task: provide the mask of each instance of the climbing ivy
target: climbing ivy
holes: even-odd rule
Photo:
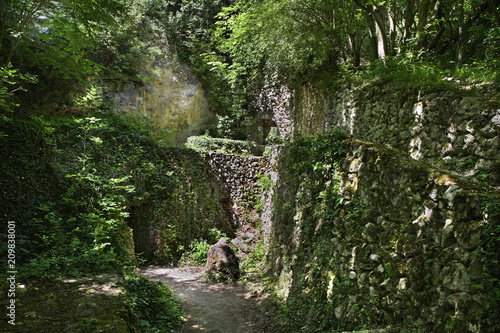
[[[158,252],[145,257],[152,260],[161,258],[165,262],[174,262],[180,258],[183,249],[196,239],[208,239],[210,228],[220,221],[221,210],[215,197],[211,195],[203,156],[192,150],[162,147],[149,133],[148,124],[139,125],[137,120],[114,116],[99,111],[72,117],[33,117],[26,119],[0,118],[2,133],[0,137],[0,166],[4,173],[0,180],[3,221],[15,221],[19,231],[16,236],[18,256],[16,262],[22,275],[43,278],[64,275],[78,275],[134,267],[142,256],[134,253],[131,227],[158,228],[162,245]],[[6,242],[1,249],[6,250]]]
[[[339,214],[344,199],[340,195],[339,169],[346,155],[345,134],[337,130],[321,134],[314,138],[297,138],[286,148],[280,167],[287,172],[283,181],[286,188],[290,189],[290,193],[296,193],[297,204],[290,204],[291,198],[282,197],[281,200],[276,200],[275,213],[281,222],[275,223],[276,228],[275,233],[283,237],[280,243],[285,244],[282,258],[286,261],[288,251],[298,254],[293,267],[294,280],[288,298],[281,308],[279,317],[284,331],[301,331],[305,332],[330,331],[338,326],[333,319],[334,306],[329,300],[329,293],[336,292],[347,296],[351,287],[351,283],[348,277],[337,277],[330,275],[334,268],[334,249],[330,237],[335,217]],[[301,233],[299,237],[292,233],[286,221],[295,221],[301,224]],[[335,279],[335,290],[328,290],[332,279]],[[296,244],[301,250],[295,252],[290,244]],[[284,261],[283,265],[292,265]],[[296,221],[299,214],[300,223]]]

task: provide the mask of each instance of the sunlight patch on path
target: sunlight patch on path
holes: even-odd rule
[[[215,333],[269,333],[275,331],[270,327],[268,316],[261,307],[257,300],[244,288],[236,284],[210,284],[205,282],[203,278],[203,268],[190,266],[182,267],[161,267],[150,266],[140,273],[152,280],[166,282],[178,296],[187,319],[178,333],[202,332]]]

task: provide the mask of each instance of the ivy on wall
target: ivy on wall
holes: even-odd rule
[[[180,259],[183,250],[194,240],[209,237],[209,230],[220,223],[221,210],[216,197],[210,195],[210,187],[204,158],[192,150],[161,147],[150,134],[148,125],[131,118],[118,117],[99,112],[71,117],[32,117],[28,119],[1,118],[0,166],[4,173],[0,180],[2,209],[2,220],[17,221],[18,263],[22,275],[46,277],[92,273],[135,266],[141,258],[140,253],[135,253],[131,227],[140,225],[160,227],[162,247],[158,251],[163,261],[173,262]],[[132,212],[146,208],[149,214],[131,216]]]

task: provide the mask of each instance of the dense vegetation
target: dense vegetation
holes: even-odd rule
[[[397,151],[373,146],[367,149],[377,151],[376,159],[380,169],[374,172],[382,177],[373,179],[368,175],[372,172],[369,158],[365,155],[362,161],[346,158],[346,154],[352,154],[352,141],[340,132],[334,131],[320,134],[315,137],[299,137],[287,145],[278,165],[283,175],[274,191],[273,228],[266,258],[260,257],[268,271],[262,274],[269,292],[277,298],[279,320],[283,332],[334,332],[383,328],[391,332],[469,332],[463,317],[456,318],[439,307],[435,307],[432,311],[441,315],[442,322],[429,327],[416,308],[408,317],[394,319],[397,315],[390,311],[382,299],[383,291],[379,294],[363,295],[364,283],[380,274],[381,278],[377,281],[386,283],[393,277],[409,276],[412,269],[406,261],[403,271],[386,258],[397,253],[404,256],[405,238],[410,234],[407,220],[410,215],[407,203],[400,203],[397,207],[386,203],[379,193],[383,192],[393,199],[394,192],[379,183],[375,186],[370,185],[387,177],[397,179],[397,173],[406,168],[412,173],[411,184],[419,183],[419,169],[399,159]],[[472,311],[466,315],[481,319],[481,332],[498,332],[498,303],[500,299],[500,287],[498,277],[500,204],[498,192],[481,183],[481,189],[470,186],[470,191],[479,191],[482,210],[488,214],[488,220],[482,232],[480,246],[470,255],[480,257],[482,268],[481,283],[471,287],[484,290],[487,296],[481,306],[484,310],[479,314]],[[430,282],[434,276],[430,273],[423,275],[412,282],[414,290],[421,290],[423,297],[419,302],[419,307],[436,298],[437,288],[447,288]],[[428,265],[444,254],[443,247],[436,251],[439,255],[424,255],[418,250],[426,236],[417,241],[410,237],[408,248],[412,248],[410,257],[421,265]],[[348,186],[348,169],[355,169],[353,161],[366,165],[362,176],[369,185],[368,201],[363,199],[362,180],[353,187]],[[384,212],[394,211],[386,214],[395,224],[391,226],[371,222],[384,217],[377,209],[378,201]],[[360,272],[371,264],[375,267],[381,263],[378,271],[374,270],[365,276],[367,280],[356,279]],[[372,257],[374,253],[381,254],[385,252],[387,257],[380,262],[374,263]],[[396,290],[384,293],[387,297],[399,294]],[[421,178],[426,185],[428,175],[425,171]],[[369,244],[375,239],[381,240],[373,247]],[[467,214],[466,222],[475,218]],[[400,311],[408,310],[402,305]],[[433,228],[430,223],[425,229]],[[412,297],[418,298],[415,292]]]
[[[177,299],[168,286],[160,282],[153,282],[142,276],[126,276],[126,285],[127,295],[125,301],[129,310],[132,331],[137,332],[154,333],[173,332],[180,326],[183,316],[179,303]]]
[[[194,151],[162,147],[147,133],[146,127],[103,113],[71,117],[35,117],[26,120],[12,119],[1,119],[1,165],[4,175],[1,180],[1,198],[4,209],[3,218],[17,221],[20,252],[18,262],[24,275],[46,277],[106,271],[135,265],[142,258],[133,252],[130,228],[138,217],[142,224],[165,228],[163,237],[169,242],[154,256],[168,262],[178,260],[191,241],[208,236],[210,228],[218,223],[217,207],[207,185],[204,160]],[[201,222],[196,224],[190,223],[193,219]]]
[[[32,298],[33,290],[44,289],[48,295],[56,295],[63,289],[52,291],[51,283],[35,281],[72,276],[83,276],[109,272],[130,274],[135,267],[147,261],[174,263],[197,244],[213,243],[213,227],[220,227],[221,215],[217,199],[211,195],[204,158],[192,150],[163,147],[158,137],[154,136],[149,125],[132,117],[114,116],[99,110],[86,111],[74,116],[34,116],[22,119],[15,117],[3,117],[0,121],[0,151],[2,219],[6,229],[7,221],[15,221],[16,231],[15,261],[18,280],[29,286],[30,295],[21,294],[17,300],[23,305],[18,311],[36,312],[47,297]],[[131,275],[124,287],[126,295],[122,303],[105,308],[108,312],[117,307],[130,309],[126,317],[129,328],[139,332],[169,332],[180,323],[181,314],[177,302],[168,288]],[[134,249],[133,228],[135,236],[140,233],[140,225],[144,231],[154,228],[160,231],[163,243],[158,248],[150,241],[150,252],[141,252],[149,245]],[[81,322],[91,328],[100,323],[93,318],[86,318]],[[33,320],[29,324],[23,321],[21,327],[37,327],[39,321]],[[55,296],[53,301],[64,308],[65,300]],[[1,252],[7,257],[7,241],[1,244]],[[75,299],[86,298],[74,290]],[[74,310],[84,317],[85,309]],[[2,275],[5,282],[5,270]]]
[[[0,99],[3,110],[11,109],[22,89],[28,88],[24,104],[39,108],[54,101],[53,96],[58,96],[59,106],[72,104],[71,88],[84,84],[86,79],[109,78],[123,80],[145,81],[151,74],[142,69],[147,62],[164,61],[165,49],[177,51],[181,60],[191,66],[203,80],[212,109],[224,116],[225,128],[232,128],[232,133],[222,132],[218,136],[242,140],[244,134],[237,130],[251,120],[254,99],[261,89],[279,84],[294,88],[297,84],[322,82],[325,86],[379,77],[422,85],[439,85],[444,77],[454,77],[464,82],[474,80],[498,81],[498,54],[500,50],[500,18],[498,2],[493,0],[429,1],[418,0],[406,1],[342,1],[334,0],[296,1],[272,0],[258,1],[250,0],[190,1],[168,0],[103,1],[96,5],[93,1],[81,1],[9,0],[0,12]]]
[[[203,82],[211,108],[219,114],[219,124],[209,134],[227,139],[245,139],[245,128],[252,120],[255,99],[265,87],[286,86],[292,89],[310,83],[324,86],[347,85],[376,79],[431,89],[446,84],[445,77],[462,83],[499,82],[500,24],[500,3],[496,0],[384,0],[191,0],[104,0],[4,0],[0,9],[0,154],[2,219],[17,221],[17,262],[20,276],[40,278],[127,270],[152,257],[170,263],[179,261],[200,262],[202,253],[220,232],[214,229],[221,214],[215,197],[211,196],[202,155],[190,150],[167,148],[149,125],[132,117],[112,116],[107,105],[101,105],[94,86],[103,79],[147,83],[155,74],[144,69],[151,63],[174,62],[167,54],[174,53],[194,70]],[[343,153],[338,133],[311,139],[298,139],[293,146],[292,178],[308,172],[314,182],[306,184],[318,199],[318,211],[326,221],[338,208],[334,178],[337,160]],[[165,243],[157,253],[133,253],[130,228],[139,220],[159,228]],[[306,306],[310,314],[306,325],[331,329],[333,324],[321,322],[317,308],[324,305],[310,293],[283,312],[286,324],[295,327]],[[151,298],[151,287],[137,277],[127,281],[131,293],[131,311],[139,313],[135,326],[146,326],[153,320],[141,302],[142,297]],[[490,288],[498,293],[497,266],[498,226],[488,226],[482,243],[491,269]],[[247,152],[253,148],[252,144],[197,136],[191,143],[201,149],[228,148]],[[497,201],[486,205],[493,214],[498,214]],[[312,256],[325,249],[320,246],[305,254]],[[173,329],[170,324],[159,321],[158,328]],[[292,214],[286,203],[281,203],[284,214]],[[332,181],[326,189],[317,186],[326,180]],[[160,313],[163,318],[180,315]],[[309,285],[311,291],[323,286]],[[491,304],[491,319],[496,315]],[[319,274],[313,266],[309,273]]]

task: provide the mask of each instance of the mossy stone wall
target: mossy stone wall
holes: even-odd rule
[[[311,85],[301,86],[290,91],[282,89],[272,92],[273,99],[255,102],[259,109],[273,114],[273,119],[279,124],[284,124],[280,131],[284,136],[291,137],[295,135],[312,136],[324,131],[338,128],[355,137],[382,144],[387,144],[399,150],[406,156],[432,164],[437,167],[447,169],[467,177],[479,177],[495,184],[500,184],[500,107],[500,93],[497,87],[485,85],[476,87],[458,86],[453,90],[422,90],[415,88],[399,87],[389,83],[373,82],[361,86],[328,88]]]
[[[305,332],[366,329],[367,328],[419,329],[426,332],[443,332],[452,329],[462,332],[480,332],[491,292],[486,288],[483,257],[480,252],[483,228],[486,223],[499,223],[484,213],[484,194],[488,188],[462,177],[454,176],[412,159],[392,148],[355,139],[348,139],[345,143],[345,155],[330,160],[324,160],[325,152],[315,155],[307,152],[318,150],[317,145],[287,148],[282,155],[278,167],[279,175],[274,192],[272,216],[268,223],[271,229],[268,241],[267,264],[279,295],[285,300],[284,324],[289,331],[300,329]]]

